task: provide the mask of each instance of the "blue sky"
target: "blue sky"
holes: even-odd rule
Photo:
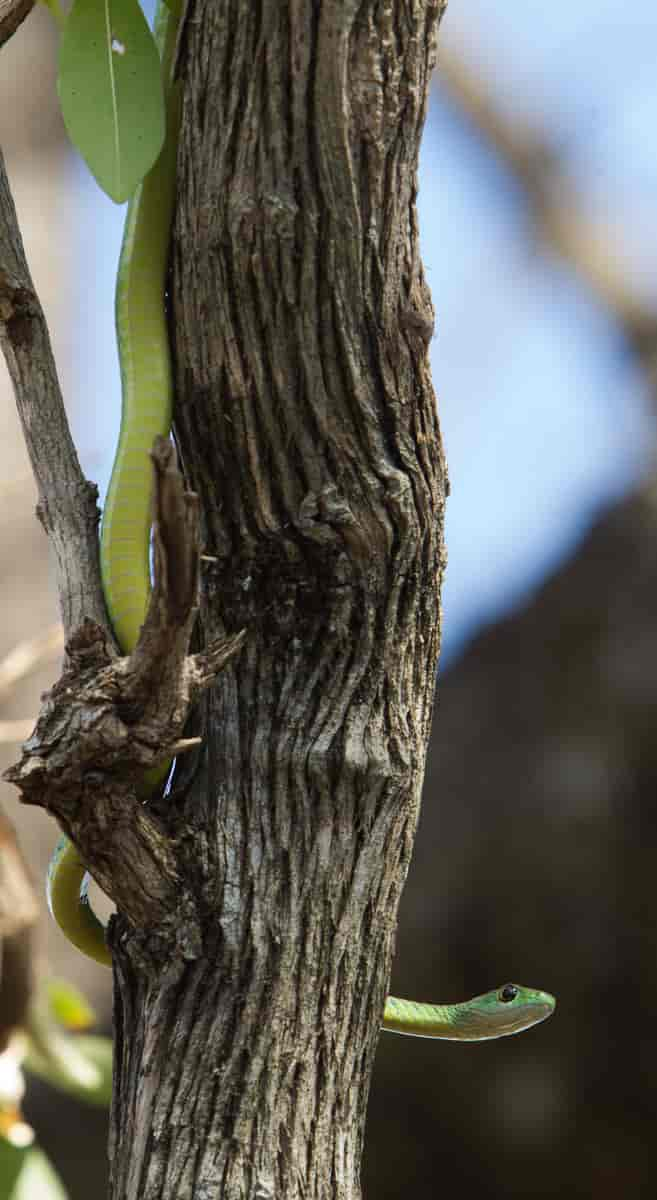
[[[449,563],[444,594],[444,662],[453,656],[477,627],[525,597],[582,537],[600,506],[629,487],[645,466],[653,434],[645,385],[616,329],[565,266],[535,246],[521,193],[490,153],[435,88],[423,144],[419,205],[425,266],[437,314],[432,364],[452,482],[447,529]],[[617,0],[581,0],[569,7],[519,0],[451,0],[440,38],[478,67],[508,111],[548,126],[589,213],[616,229],[617,246],[643,295],[657,301],[657,168],[655,54],[657,43],[657,6],[642,0],[630,6]],[[105,199],[80,163],[78,247],[87,282],[91,260],[98,259],[92,285],[81,294],[79,320],[92,356],[81,368],[80,395],[96,395],[94,434],[80,405],[77,433],[88,473],[106,485],[119,418],[120,393],[113,334],[113,284],[124,212]]]
[[[521,192],[492,155],[435,88],[422,153],[419,205],[424,256],[437,314],[432,363],[452,482],[447,521],[448,567],[444,596],[445,659],[451,657],[475,629],[526,596],[582,537],[601,505],[624,492],[645,468],[653,434],[646,385],[613,324],[567,267],[535,245]],[[488,80],[504,109],[547,128],[580,192],[585,211],[616,229],[618,249],[645,298],[657,298],[657,235],[655,211],[657,89],[654,68],[657,39],[657,6],[581,1],[567,8],[534,3],[464,0],[449,6],[441,36]]]

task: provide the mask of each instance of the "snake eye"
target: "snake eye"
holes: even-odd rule
[[[499,991],[499,1000],[505,1003],[513,1001],[518,996],[518,988],[512,984],[507,984]]]

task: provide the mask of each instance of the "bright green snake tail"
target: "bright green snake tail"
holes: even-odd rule
[[[107,608],[120,649],[127,655],[134,649],[145,616],[150,588],[149,549],[151,514],[151,467],[149,455],[156,434],[167,436],[171,425],[172,375],[164,300],[165,280],[175,192],[175,172],[178,130],[178,97],[171,81],[180,14],[159,1],[154,31],[162,59],[167,110],[167,134],[163,152],[129,204],[117,278],[116,321],[122,384],[122,411],[120,435],[104,512],[101,536],[101,571]],[[415,1036],[464,1041],[490,1040],[518,1032],[546,1019],[555,1009],[555,999],[548,993],[510,983],[460,1004],[425,1004],[388,997],[381,1025],[386,1029]],[[55,849],[48,872],[47,893],[51,912],[70,941],[86,955],[109,967],[111,960],[102,925],[88,903],[84,865],[74,844],[64,836]]]
[[[179,0],[169,6],[159,0],[153,32],[161,55],[168,130],[161,154],[128,205],[116,286],[116,324],[122,388],[122,406],[120,434],[103,515],[100,551],[102,581],[107,609],[120,650],[127,655],[134,649],[146,614],[150,589],[149,551],[150,545],[152,472],[149,454],[156,435],[167,436],[171,427],[173,384],[164,298],[170,233],[175,197],[175,180],[180,103],[172,77],[180,14]],[[85,867],[73,842],[62,836],[50,861],[46,892],[51,913],[71,942],[87,955],[108,966],[112,964],[102,925],[88,903]],[[161,769],[148,776],[153,787],[166,773]]]
[[[168,129],[161,154],[128,205],[116,286],[116,325],[122,388],[122,409],[119,439],[103,514],[100,551],[102,581],[107,609],[118,645],[128,655],[135,647],[146,612],[150,590],[149,550],[150,546],[152,471],[149,455],[156,435],[168,436],[171,427],[173,390],[171,359],[164,301],[171,224],[174,205],[180,98],[171,78],[179,22],[162,2],[156,12],[154,34],[162,57]]]

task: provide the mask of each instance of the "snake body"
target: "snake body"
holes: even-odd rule
[[[128,205],[116,287],[116,323],[122,385],[122,413],[119,440],[103,516],[101,536],[101,572],[106,605],[120,650],[127,655],[134,649],[146,612],[150,587],[149,553],[151,486],[149,453],[156,435],[167,435],[172,421],[172,371],[164,302],[167,258],[174,201],[179,102],[172,77],[180,14],[160,1],[155,20],[155,36],[162,59],[167,115],[167,135],[162,153]],[[544,991],[508,984],[459,1004],[428,1004],[388,997],[382,1020],[383,1028],[403,1034],[459,1041],[488,1040],[518,1032],[547,1018],[555,1008],[554,998]],[[105,965],[112,965],[103,927],[87,900],[85,866],[74,844],[63,836],[55,849],[48,872],[47,893],[51,912],[69,940],[85,954]]]
[[[547,992],[511,983],[460,1003],[450,1004],[432,1004],[387,997],[381,1026],[386,1030],[403,1034],[445,1040],[470,1041],[486,1041],[514,1034],[541,1022],[551,1015],[557,1005],[554,997]]]
[[[173,390],[171,361],[164,298],[171,224],[175,197],[175,179],[180,103],[172,77],[180,14],[180,1],[170,7],[160,0],[155,14],[154,35],[161,56],[167,128],[162,152],[128,204],[117,277],[115,313],[122,391],[122,405],[120,433],[103,515],[100,550],[101,575],[106,605],[119,648],[125,655],[134,650],[146,612],[150,588],[151,469],[149,455],[155,436],[167,436],[171,427]],[[102,925],[88,901],[86,868],[74,843],[64,835],[58,842],[49,865],[46,890],[50,911],[70,941],[88,956],[105,965],[112,965]],[[148,777],[153,785],[162,775],[157,770]]]

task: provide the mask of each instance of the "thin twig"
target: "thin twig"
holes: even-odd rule
[[[174,757],[177,757],[201,746],[203,739],[200,737],[190,737],[181,739],[173,744],[171,748],[171,752]]]
[[[19,416],[39,495],[37,512],[51,540],[55,554],[59,598],[66,638],[87,618],[107,626],[98,562],[96,489],[82,473],[66,417],[46,321],[28,268],[3,159],[0,151],[0,340],[13,384]]]

